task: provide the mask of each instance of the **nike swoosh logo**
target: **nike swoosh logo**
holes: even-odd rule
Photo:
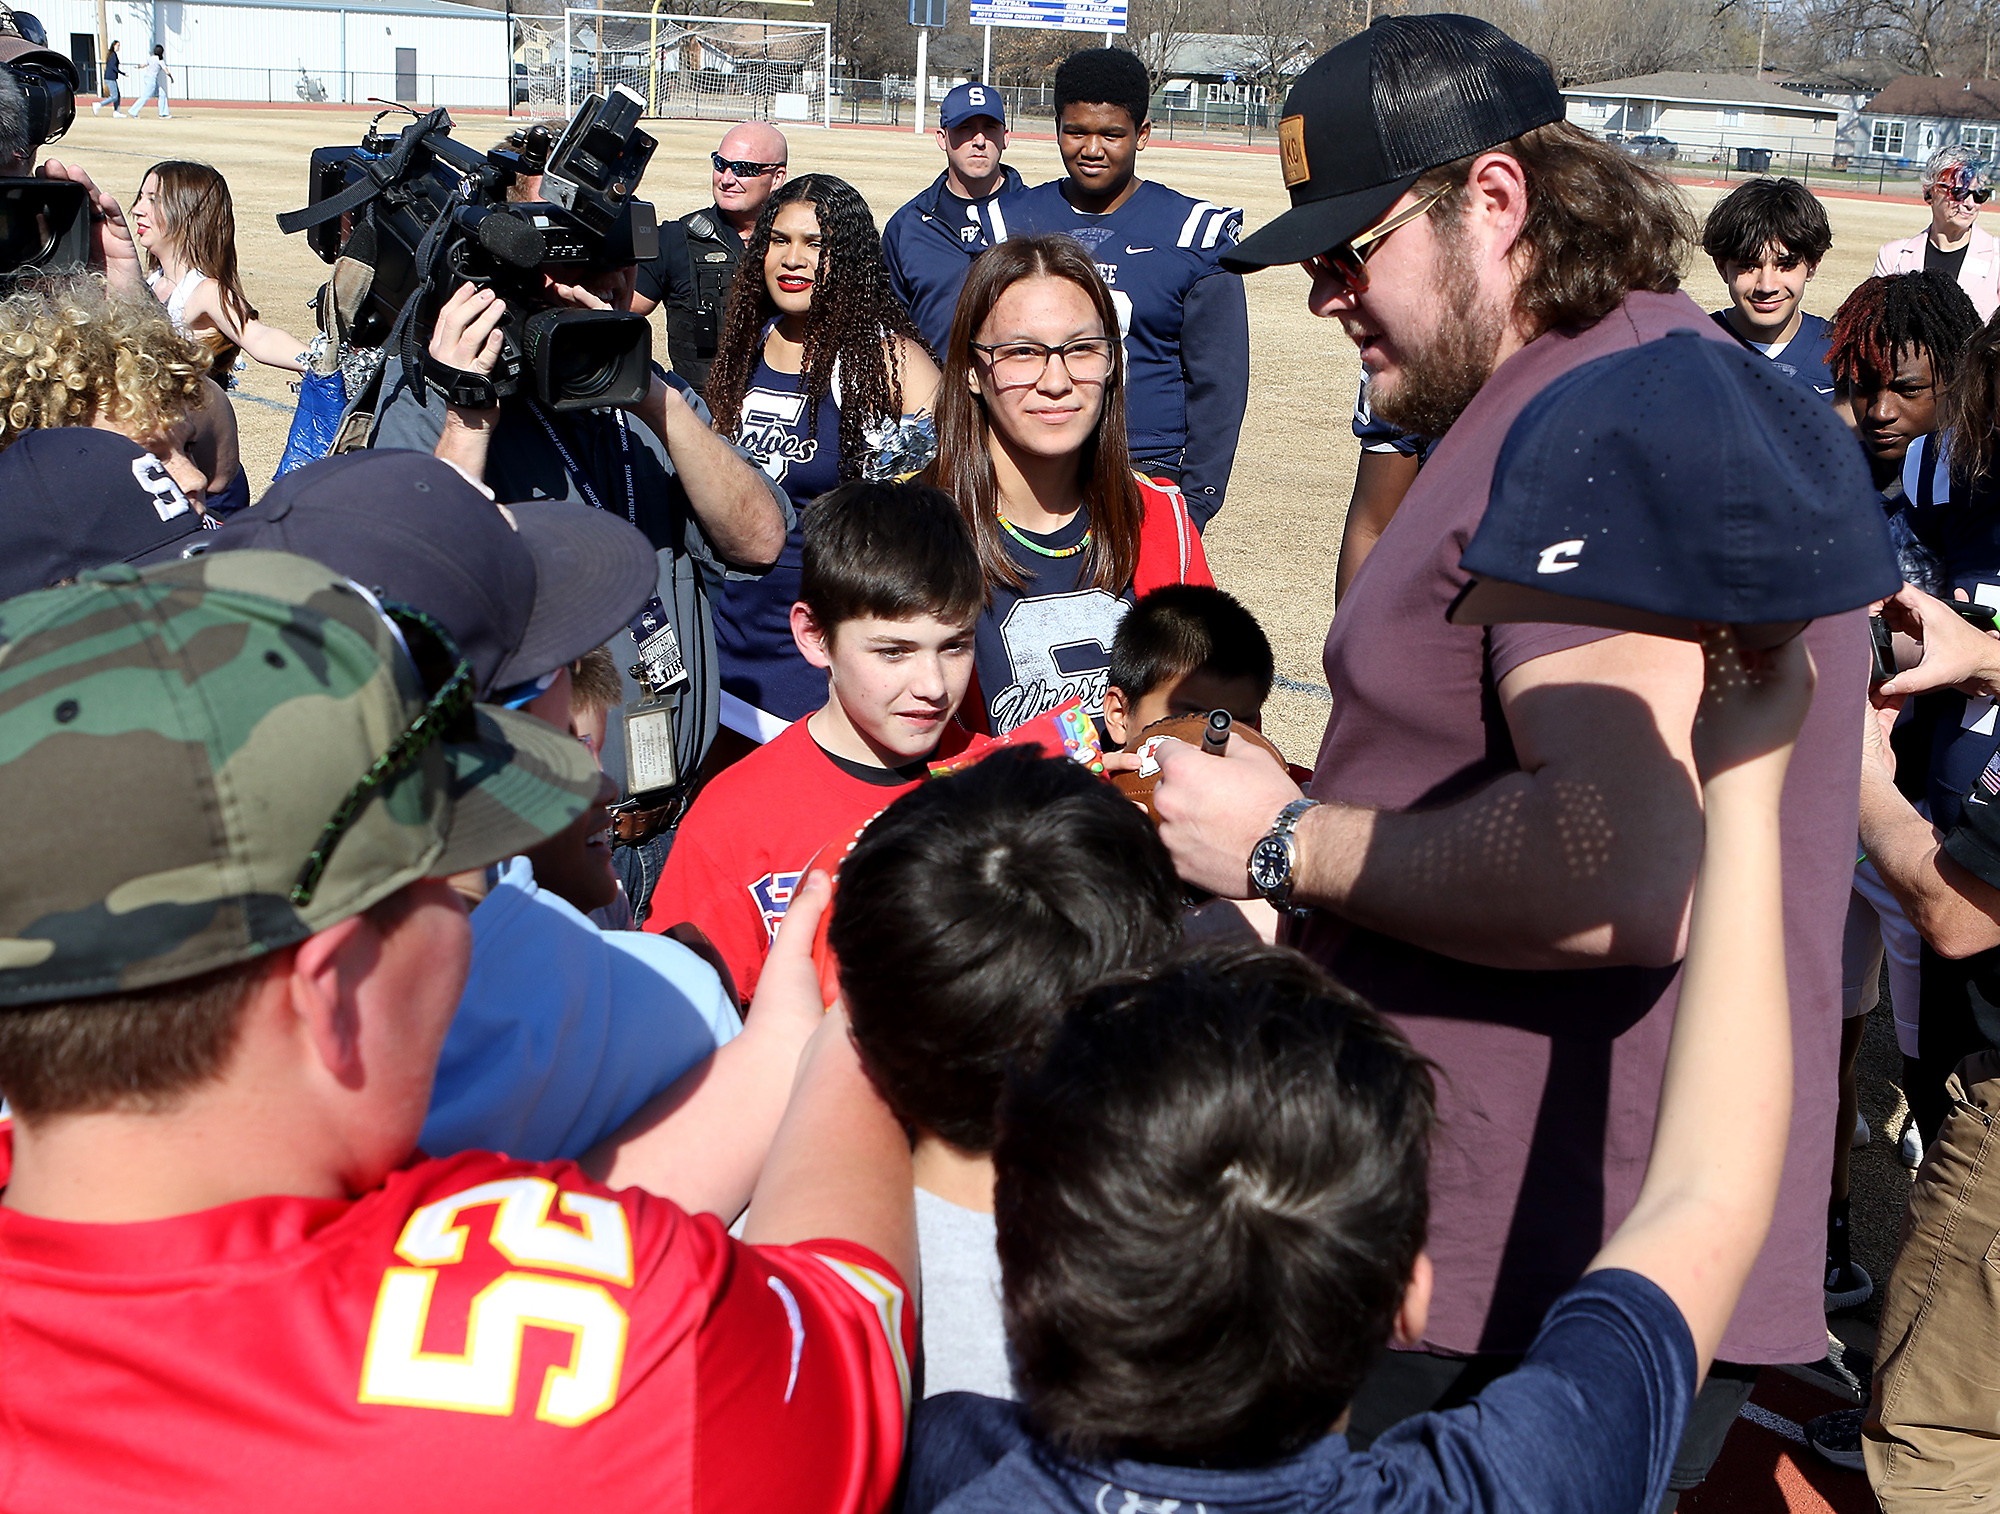
[[[1127,245],[1125,249],[1126,254],[1138,254],[1152,251],[1154,248],[1150,246],[1144,247],[1136,247]]]

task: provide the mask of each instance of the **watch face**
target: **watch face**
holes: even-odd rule
[[[1267,836],[1258,842],[1250,857],[1247,872],[1254,887],[1261,893],[1268,893],[1288,881],[1291,869],[1291,848],[1288,844],[1290,838]]]

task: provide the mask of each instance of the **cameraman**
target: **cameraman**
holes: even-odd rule
[[[642,921],[691,783],[716,733],[719,699],[710,599],[725,578],[762,576],[775,562],[794,518],[788,499],[735,446],[712,431],[708,409],[684,381],[655,367],[649,394],[627,414],[622,410],[552,411],[524,393],[482,409],[450,404],[389,358],[374,445],[429,450],[486,483],[500,500],[570,499],[625,515],[654,545],[659,565],[655,602],[611,644],[625,683],[625,718],[668,702],[677,785],[671,795],[633,795],[627,781],[625,743],[615,728],[605,745],[605,767],[635,804],[617,819],[618,866],[636,914]],[[432,362],[471,374],[491,375],[502,346],[499,325],[508,307],[494,292],[463,285],[440,308],[428,351]],[[569,284],[543,273],[542,303],[551,307],[629,310],[634,270],[628,266]]]
[[[104,275],[115,292],[137,296],[146,292],[133,239],[116,198],[98,188],[83,168],[54,160],[35,166],[36,150],[67,127],[78,77],[72,62],[22,30],[39,31],[39,23],[0,8],[0,89],[0,177],[38,177],[77,183],[88,192],[91,208],[91,269]],[[36,89],[47,90],[50,83],[66,82],[65,99],[45,135],[36,129],[35,112],[22,81],[24,72]]]

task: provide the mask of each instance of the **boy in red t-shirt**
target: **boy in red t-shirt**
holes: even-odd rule
[[[647,929],[658,931],[685,920],[705,934],[727,966],[740,1000],[748,1003],[780,920],[812,861],[827,844],[850,837],[924,775],[929,759],[956,754],[968,739],[954,719],[973,672],[975,626],[987,596],[975,545],[956,504],[939,490],[912,484],[860,483],[831,492],[810,513],[804,531],[801,599],[792,609],[793,638],[807,661],[828,673],[827,704],[709,782],[680,829],[660,880]]]
[[[790,1092],[737,1242],[716,1216],[594,1181],[581,1166],[471,1152],[431,1161],[415,1153],[439,1050],[465,984],[471,928],[447,877],[523,851],[571,824],[597,791],[596,767],[575,740],[521,713],[473,704],[470,668],[435,621],[374,599],[328,569],[289,554],[244,551],[102,574],[0,608],[0,975],[0,1086],[14,1113],[0,1128],[0,1497],[8,1511],[188,1509],[299,1514],[578,1505],[598,1512],[872,1514],[893,1495],[910,1392],[915,1254],[907,1140],[857,1063],[840,1010],[822,1016],[809,942],[830,890],[814,878],[765,975],[761,1020],[809,1020],[809,1041],[764,1079]],[[135,800],[129,812],[89,802],[108,781]],[[627,1149],[620,1161],[657,1167],[668,1157]]]

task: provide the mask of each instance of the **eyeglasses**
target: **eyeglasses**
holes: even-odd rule
[[[1938,188],[1943,189],[1950,198],[1961,203],[1970,200],[1979,204],[1987,203],[1992,191],[1988,189],[1970,190],[1938,184]]]
[[[749,161],[724,159],[719,152],[711,152],[711,160],[716,173],[728,173],[740,179],[755,179],[774,172],[785,165],[781,163],[760,163]]]
[[[1114,344],[1108,337],[1078,339],[1058,346],[1029,341],[993,344],[969,343],[971,347],[987,357],[997,381],[1004,387],[1019,387],[1039,382],[1052,358],[1060,358],[1071,381],[1077,383],[1102,383],[1110,376],[1114,360]]]
[[[429,696],[425,707],[349,791],[322,830],[290,893],[290,903],[301,908],[310,903],[338,842],[351,827],[370,797],[392,779],[409,768],[427,748],[441,740],[465,741],[473,735],[474,674],[470,662],[463,657],[450,633],[434,619],[406,605],[383,603],[382,611],[399,632]]]
[[[1432,192],[1395,215],[1338,246],[1306,261],[1307,271],[1316,277],[1325,276],[1342,283],[1350,294],[1360,294],[1367,290],[1370,282],[1366,262],[1372,251],[1394,231],[1428,214],[1454,187],[1447,185]]]

